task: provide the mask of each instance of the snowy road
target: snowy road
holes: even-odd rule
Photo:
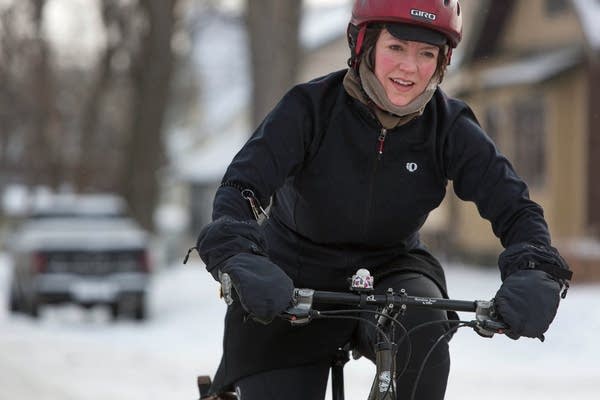
[[[8,314],[5,303],[8,277],[8,261],[0,255],[0,391],[0,400],[107,400],[198,399],[194,377],[200,373],[212,373],[217,363],[220,350],[221,322],[225,306],[217,297],[217,286],[199,264],[177,267],[157,274],[152,286],[151,301],[151,319],[146,323],[110,320],[107,312],[101,309],[85,312],[74,307],[54,307],[44,309],[40,321]],[[489,341],[468,330],[459,331],[451,343],[453,363],[446,400],[496,399],[559,400],[597,400],[600,395],[600,346],[597,341],[600,324],[600,286],[575,286],[562,304],[556,321],[543,344],[534,340],[515,341],[498,336]],[[448,279],[452,297],[488,299],[498,287],[498,275],[493,271],[454,266],[448,269]],[[346,370],[347,398],[351,400],[364,400],[369,389],[373,367],[363,359],[349,364]]]

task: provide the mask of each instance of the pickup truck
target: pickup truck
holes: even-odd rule
[[[151,273],[149,253],[149,235],[124,213],[122,207],[105,207],[109,205],[121,204],[112,198],[101,207],[99,197],[80,196],[67,205],[50,207],[40,212],[33,213],[23,221],[12,237],[10,249],[13,266],[9,303],[11,312],[21,312],[38,318],[40,305],[72,302],[88,308],[97,305],[107,305],[113,317],[124,315],[141,321],[147,318],[146,295]]]

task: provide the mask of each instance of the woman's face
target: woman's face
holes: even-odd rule
[[[431,79],[435,73],[438,62],[439,50],[437,46],[421,42],[402,40],[391,35],[387,30],[383,29],[375,45],[375,75],[384,88],[390,102],[397,106],[404,106],[410,103],[426,89]]]

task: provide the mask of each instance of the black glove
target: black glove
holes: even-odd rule
[[[499,266],[503,283],[495,298],[496,309],[498,313],[511,330],[506,335],[517,340],[520,336],[537,337],[543,340],[543,335],[555,317],[563,288],[562,298],[565,298],[572,274],[567,264],[554,247],[539,244],[527,243],[517,243],[506,248],[499,258]]]
[[[292,305],[294,286],[292,280],[276,265],[270,261],[267,257],[244,253],[240,253],[226,260],[220,269],[221,273],[227,273],[230,277],[243,308],[256,320],[263,323],[268,323]]]
[[[209,272],[219,281],[219,273],[228,273],[239,298],[242,306],[254,319],[265,323],[269,322],[292,304],[294,286],[292,280],[276,265],[266,257],[265,242],[259,227],[255,221],[238,221],[224,216],[207,225],[200,234],[196,247]]]
[[[495,296],[495,303],[496,311],[504,322],[510,327],[506,334],[513,339],[517,339],[521,336],[543,339],[543,335],[548,329],[556,314],[560,300],[561,285],[547,273],[541,270],[518,270],[506,278]]]

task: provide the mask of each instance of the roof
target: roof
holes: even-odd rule
[[[578,64],[582,61],[584,53],[582,49],[577,47],[568,47],[531,56],[524,57],[512,62],[504,64],[500,66],[487,69],[482,73],[480,83],[483,88],[494,88],[504,86],[524,84],[532,84],[542,82],[555,76]]]
[[[469,57],[473,59],[481,58],[488,56],[496,51],[506,24],[512,14],[515,4],[515,0],[504,0],[500,2],[494,1],[480,4],[482,17],[478,18],[474,24],[474,29],[479,30],[473,33],[471,47],[465,57]]]
[[[470,43],[464,43],[458,48],[456,60],[462,63],[468,63],[473,60],[483,58],[492,54],[496,51],[505,27],[516,5],[516,0],[491,1],[487,0],[479,0],[478,5],[477,17],[470,24],[472,31]],[[595,52],[600,52],[600,0],[571,0],[575,12],[580,22],[585,39],[589,47]]]
[[[581,22],[584,34],[588,43],[593,50],[597,52],[600,51],[600,0],[572,0],[574,8]]]

